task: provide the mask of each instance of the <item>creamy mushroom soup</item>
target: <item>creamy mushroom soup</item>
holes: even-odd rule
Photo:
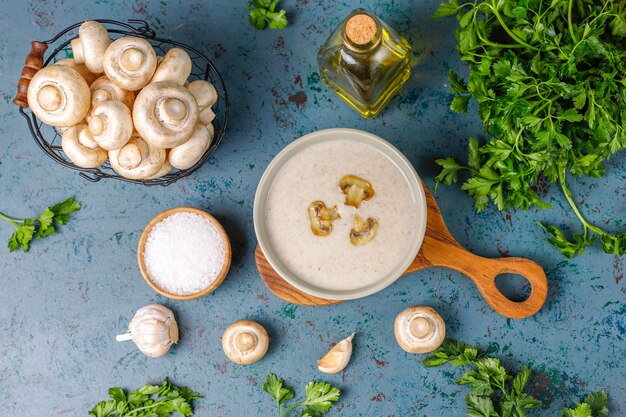
[[[346,291],[364,288],[385,278],[402,260],[417,236],[419,226],[420,206],[401,170],[384,154],[372,147],[354,140],[345,139],[319,143],[306,147],[290,158],[278,172],[272,183],[267,199],[265,218],[269,241],[280,261],[294,276],[307,283],[318,288],[331,291]],[[358,209],[344,204],[345,196],[339,187],[339,182],[345,175],[354,175],[370,182],[375,192],[374,197],[361,203]],[[332,220],[332,232],[326,236],[317,236],[312,231],[308,211],[309,204],[319,199],[328,207],[337,206],[341,219]],[[379,222],[376,237],[366,244],[357,246],[351,244],[350,233],[355,215],[365,219],[372,217]]]

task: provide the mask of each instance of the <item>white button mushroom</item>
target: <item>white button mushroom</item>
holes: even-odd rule
[[[138,180],[148,179],[157,173],[164,166],[166,155],[165,149],[157,148],[151,146],[138,135],[133,135],[128,142],[120,149],[109,151],[109,161],[115,172],[126,178]]]
[[[168,51],[159,64],[150,82],[150,83],[164,81],[169,81],[174,82],[182,86],[186,81],[190,74],[192,69],[192,62],[188,54],[183,49],[177,48],[173,48]]]
[[[79,37],[71,41],[72,50],[76,63],[80,64],[84,63],[91,73],[100,74],[104,71],[103,66],[103,61],[105,53],[110,43],[110,39],[106,28],[100,23],[93,21],[86,21],[79,27]]]
[[[140,91],[136,98],[133,108],[133,121],[136,129],[142,137],[154,147],[165,148],[173,148],[186,142],[194,132],[198,117],[198,108],[196,100],[187,89],[173,82],[157,82],[150,84]]]
[[[251,364],[261,359],[267,351],[269,346],[269,337],[266,330],[259,324],[253,321],[247,320],[240,320],[230,325],[223,334],[222,341],[222,345],[225,355],[232,361],[239,364]]]
[[[70,58],[66,58],[58,61],[54,63],[54,65],[67,66],[72,68],[76,70],[85,80],[89,86],[100,76],[98,74],[94,74],[90,72],[84,64],[80,64],[76,63],[74,59]]]
[[[198,104],[199,109],[203,110],[204,108],[213,106],[218,100],[218,95],[216,90],[214,86],[209,82],[205,80],[197,80],[192,82],[187,85],[187,89],[191,92],[196,99]]]
[[[77,166],[83,168],[96,168],[105,163],[108,155],[107,151],[99,147],[89,132],[86,124],[79,124],[66,129],[62,136],[61,143],[62,149],[68,158]]]
[[[92,111],[89,121],[89,130],[100,147],[107,150],[112,150],[119,149],[128,142],[133,132],[133,124],[130,111],[126,105],[120,101],[112,100],[99,103]]]
[[[396,318],[394,328],[396,338],[399,345],[406,351],[410,353],[427,353],[433,351],[439,347],[445,338],[445,324],[442,318],[435,310],[430,307],[420,306],[413,306],[402,311]]]
[[[117,341],[123,341],[132,340],[137,346],[141,352],[150,357],[160,357],[166,354],[172,345],[178,342],[179,338],[178,327],[172,311],[166,307],[158,304],[152,304],[139,309],[136,313],[129,325],[129,332],[116,336]]]
[[[90,92],[88,84],[79,73],[73,68],[67,66],[51,65],[43,68],[37,72],[30,82],[28,89],[28,103],[30,108],[41,121],[49,125],[62,127],[73,126],[84,119],[90,109]]]
[[[146,40],[140,38],[127,36],[119,38],[110,44],[104,56],[104,71],[108,78],[116,82],[124,89],[130,91],[136,91],[141,89],[148,84],[154,73],[157,65],[157,58],[153,48]]]
[[[203,124],[197,124],[193,135],[183,144],[173,148],[169,152],[169,161],[172,166],[181,170],[190,168],[198,162],[210,146],[212,137],[210,132]]]
[[[216,89],[210,82],[203,80],[196,80],[187,85],[187,89],[192,93],[198,104],[199,110],[199,119],[200,123],[209,126],[215,118],[216,116],[214,112],[211,108],[218,100],[218,95]]]
[[[114,100],[122,101],[130,110],[132,110],[135,98],[135,96],[133,92],[125,90],[116,83],[105,76],[102,76],[95,80],[90,86],[92,97],[91,99],[93,108],[103,101]]]

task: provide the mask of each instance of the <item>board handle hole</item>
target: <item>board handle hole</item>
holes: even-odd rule
[[[495,284],[498,290],[509,300],[515,302],[524,302],[530,297],[531,289],[530,283],[526,278],[521,275],[508,273],[499,274],[495,279]]]

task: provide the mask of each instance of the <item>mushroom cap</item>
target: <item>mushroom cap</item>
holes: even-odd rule
[[[90,85],[92,106],[94,107],[103,101],[112,100],[117,100],[122,102],[131,110],[132,110],[135,98],[135,96],[133,92],[125,90],[116,83],[105,76],[102,76],[98,78]]]
[[[173,148],[169,152],[169,161],[172,166],[178,169],[187,169],[193,166],[199,161],[211,144],[212,137],[208,129],[203,125],[198,123],[194,132],[190,138],[183,144]]]
[[[134,134],[126,144],[119,149],[109,151],[109,161],[111,166],[119,175],[129,179],[142,180],[147,179],[157,173],[163,166],[165,162],[166,154],[165,149],[152,147],[138,135]]]
[[[435,350],[441,345],[445,338],[445,324],[442,318],[435,310],[430,307],[422,306],[414,306],[406,309],[399,314],[396,318],[394,328],[395,335],[398,343],[402,349],[410,353],[427,353]]]
[[[136,91],[141,89],[148,84],[154,73],[157,65],[157,59],[156,54],[150,43],[143,39],[129,36],[120,38],[110,44],[104,56],[104,71],[108,78],[116,82],[125,90],[132,91]]]
[[[180,85],[184,85],[192,70],[192,62],[190,57],[183,49],[177,48],[171,48],[166,54],[158,65],[150,82],[151,83],[155,82],[168,81],[174,82]]]
[[[100,147],[107,150],[112,150],[119,149],[128,142],[133,132],[133,124],[130,111],[126,105],[120,101],[112,100],[102,102],[95,107],[92,112],[89,121],[89,130]]]
[[[186,142],[193,135],[198,118],[198,109],[196,100],[187,89],[173,82],[157,82],[150,84],[140,91],[136,98],[133,108],[133,119],[135,127],[141,136],[153,146],[161,148],[173,148]]]
[[[254,321],[246,320],[241,320],[233,323],[227,328],[222,337],[222,345],[225,355],[232,361],[239,364],[251,364],[261,359],[267,352],[269,345],[269,337],[264,327]]]
[[[168,152],[170,152],[166,150],[166,157],[163,165],[159,171],[158,171],[154,174],[150,176],[145,178],[147,180],[155,179],[163,177],[169,174],[173,169],[173,168],[168,159]]]
[[[206,108],[202,110],[199,114],[199,122],[205,125],[210,125],[215,118],[216,116],[211,107],[206,107]]]
[[[103,61],[105,53],[110,44],[109,34],[104,26],[98,22],[94,21],[86,21],[79,27],[79,38],[71,40],[71,46],[75,61],[80,64],[84,63],[91,73],[98,74],[103,73]]]
[[[213,139],[215,134],[215,130],[213,124],[211,123],[207,124],[205,124],[205,127],[209,130],[211,138],[211,142]]]
[[[30,108],[41,121],[49,125],[63,127],[72,126],[82,121],[88,113],[90,106],[90,91],[87,83],[77,71],[69,66],[57,65],[52,65],[43,68],[37,72],[30,82],[28,89],[28,103]]]
[[[196,99],[198,103],[199,108],[202,110],[207,107],[211,107],[216,103],[218,99],[218,95],[216,90],[213,84],[208,81],[204,80],[197,80],[190,83],[186,86]]]
[[[68,158],[77,166],[83,168],[96,168],[105,163],[108,155],[106,151],[98,146],[90,136],[86,124],[78,124],[65,130],[62,136],[61,143],[61,147]]]
[[[90,86],[100,75],[91,73],[85,65],[76,63],[73,58],[65,58],[54,63],[54,65],[67,66],[72,68],[76,70],[85,80]]]

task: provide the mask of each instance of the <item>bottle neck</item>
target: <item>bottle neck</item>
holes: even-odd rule
[[[378,18],[366,12],[362,12],[352,16],[345,21],[342,33],[342,38],[344,46],[351,51],[357,53],[368,53],[373,51],[381,44],[382,32],[381,24]]]

